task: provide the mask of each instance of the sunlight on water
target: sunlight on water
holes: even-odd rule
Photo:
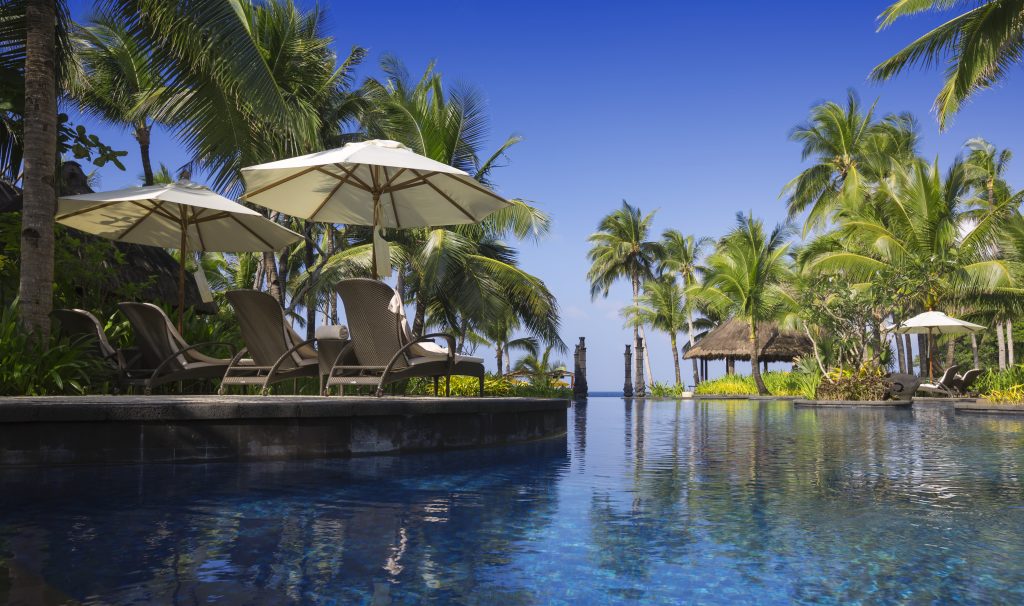
[[[0,474],[0,604],[399,604],[778,603],[914,602],[919,603],[1024,602],[1024,491],[1024,420],[958,415],[949,410],[795,409],[788,403],[706,402],[625,403],[622,399],[598,398],[572,409],[568,437],[515,447],[337,461],[23,470]]]

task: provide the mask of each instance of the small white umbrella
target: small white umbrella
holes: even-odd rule
[[[397,141],[371,140],[311,154],[245,168],[240,171],[245,187],[244,199],[293,216],[315,221],[373,226],[374,273],[379,276],[390,276],[391,268],[385,242],[380,232],[382,228],[408,228],[475,223],[510,203],[481,184],[463,171],[419,155]]]
[[[251,252],[278,250],[300,239],[300,235],[267,219],[257,212],[217,194],[205,187],[184,180],[172,184],[130,188],[105,192],[60,197],[55,221],[79,230],[116,241],[180,249],[178,327],[181,331],[184,303],[184,262],[188,251]]]
[[[930,311],[919,314],[895,327],[895,332],[902,334],[928,334],[928,358],[929,378],[932,379],[932,339],[934,334],[963,334],[976,332],[984,329],[984,327],[970,322],[951,317],[940,311]]]

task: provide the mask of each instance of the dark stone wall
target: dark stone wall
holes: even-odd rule
[[[565,400],[479,401],[433,399],[414,402],[354,401],[280,402],[280,407],[265,397],[250,407],[231,399],[235,415],[210,403],[188,406],[169,404],[143,403],[133,407],[122,399],[115,408],[106,407],[117,418],[88,419],[101,412],[100,407],[88,412],[79,404],[61,414],[56,408],[6,408],[0,401],[0,466],[161,463],[260,460],[335,457],[499,445],[562,436],[568,427]]]

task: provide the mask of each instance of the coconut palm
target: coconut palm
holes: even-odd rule
[[[970,189],[962,163],[955,162],[944,178],[937,165],[918,160],[910,166],[898,168],[895,179],[882,185],[876,206],[845,210],[837,219],[837,230],[800,252],[809,270],[842,272],[848,279],[866,286],[883,278],[898,288],[906,311],[943,310],[969,296],[1013,293],[1010,266],[1005,260],[992,254],[999,232],[1001,209],[992,209],[972,214],[964,202]]]
[[[100,12],[92,18],[88,26],[76,28],[74,35],[75,55],[82,66],[79,75],[72,84],[71,93],[78,101],[83,113],[97,117],[114,125],[130,128],[139,146],[145,185],[154,185],[154,176],[149,152],[152,127],[151,117],[146,111],[151,99],[162,89],[163,80],[143,45],[127,31],[123,22],[104,12]]]
[[[54,251],[54,211],[57,193],[54,187],[55,162],[57,150],[57,44],[58,8],[56,2],[27,2],[23,12],[25,37],[24,86],[25,96],[33,103],[25,103],[23,123],[23,202],[21,240],[21,262],[19,284],[19,311],[22,325],[41,339],[49,333],[49,314],[52,308]]]
[[[706,267],[703,271],[703,284],[693,287],[689,292],[722,314],[743,319],[749,326],[752,374],[760,395],[768,395],[759,368],[759,345],[756,327],[762,322],[775,319],[792,300],[783,287],[792,273],[786,256],[790,245],[786,240],[792,232],[788,226],[778,224],[770,233],[766,233],[762,221],[739,212],[736,227],[719,241],[715,250],[706,260]]]
[[[967,99],[1002,80],[1013,67],[1019,64],[1024,56],[1024,3],[1019,0],[983,0],[979,2],[967,2],[952,0],[899,0],[888,7],[880,17],[880,30],[887,28],[901,18],[927,11],[944,11],[961,6],[965,11],[928,32],[876,67],[870,76],[877,80],[887,80],[912,67],[922,66],[927,68],[945,66],[944,82],[934,102],[941,128],[945,128]]]
[[[591,297],[595,299],[599,295],[606,298],[612,285],[622,278],[629,279],[632,289],[634,306],[638,305],[642,281],[653,276],[653,269],[657,260],[663,254],[659,243],[648,240],[654,212],[644,215],[640,209],[623,200],[621,207],[602,218],[598,225],[598,230],[587,238],[591,245],[588,255],[591,265],[586,276],[591,284]],[[637,321],[633,325],[634,348],[638,345],[643,334],[642,324]],[[636,381],[639,388],[643,377],[638,370]],[[652,379],[648,362],[645,369],[650,383]]]
[[[874,116],[874,104],[865,110],[855,92],[849,91],[845,105],[830,101],[812,108],[809,122],[794,127],[789,138],[802,144],[802,159],[812,158],[813,164],[785,185],[782,195],[787,196],[787,207],[791,218],[810,208],[805,225],[805,236],[812,228],[822,226],[841,205],[857,205],[864,202],[876,183],[885,178],[892,163],[908,160],[916,155],[917,137],[915,120],[907,115],[891,115],[878,122]]]
[[[642,324],[648,325],[669,335],[673,358],[675,375],[675,383],[678,387],[682,384],[677,337],[678,333],[687,329],[688,305],[682,289],[673,276],[667,274],[658,278],[646,281],[637,305],[628,307],[622,310],[622,316],[629,320],[629,325]]]
[[[662,233],[662,254],[658,262],[658,271],[674,276],[679,281],[684,291],[698,284],[698,279],[700,267],[699,262],[707,248],[713,244],[713,239],[706,237],[696,238],[691,235],[684,235],[676,229],[668,229]],[[685,308],[687,323],[687,332],[690,349],[695,345],[695,331],[693,317],[694,303],[689,297],[685,297]],[[698,363],[697,359],[692,359],[694,386],[700,382]]]
[[[559,376],[566,371],[565,365],[560,361],[551,361],[551,354],[554,347],[549,345],[542,352],[535,348],[531,350],[523,357],[516,361],[513,367],[514,371],[521,372],[529,376],[532,383],[547,388],[552,387]]]

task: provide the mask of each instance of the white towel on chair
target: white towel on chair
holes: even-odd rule
[[[326,339],[347,340],[349,339],[349,333],[347,327],[344,325],[321,325],[316,328],[315,337],[318,340]]]

